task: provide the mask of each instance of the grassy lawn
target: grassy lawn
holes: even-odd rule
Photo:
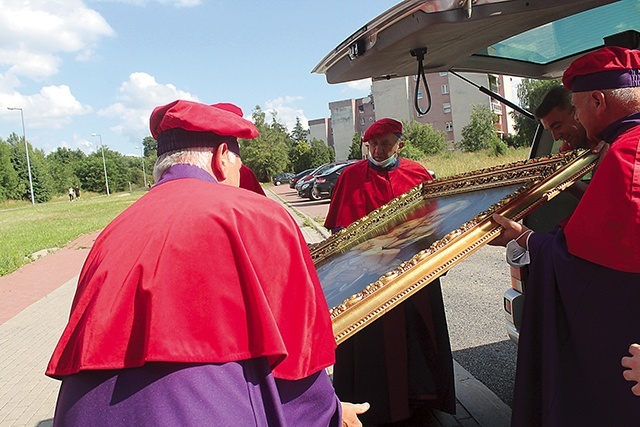
[[[529,153],[529,147],[517,149],[509,148],[506,154],[498,157],[488,155],[482,152],[477,153],[451,152],[427,157],[420,161],[425,167],[436,172],[437,178],[443,178],[457,175],[463,173],[482,169],[494,166],[506,164],[522,160],[528,159]]]
[[[0,206],[0,275],[5,275],[14,271],[24,264],[31,262],[31,254],[44,249],[63,247],[79,236],[104,228],[111,220],[146,192],[141,192],[113,194],[109,197],[103,196],[93,196],[84,193],[79,201],[69,202],[66,196],[47,203],[32,205],[28,203],[13,202]]]

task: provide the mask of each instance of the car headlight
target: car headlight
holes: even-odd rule
[[[301,186],[301,190],[304,190],[310,186],[308,185],[310,184],[306,183]]]

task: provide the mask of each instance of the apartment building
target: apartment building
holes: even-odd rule
[[[333,132],[332,126],[332,122],[330,118],[321,118],[321,119],[308,120],[309,132],[308,139],[310,143],[314,138],[323,141],[328,147],[334,147]]]
[[[429,123],[437,130],[445,132],[446,138],[451,144],[462,139],[462,129],[469,124],[473,105],[484,105],[490,108],[497,116],[496,131],[501,134],[508,133],[507,120],[507,111],[504,105],[481,92],[475,86],[453,74],[446,72],[426,74],[428,89],[421,80],[416,94],[416,77],[407,77],[390,80],[378,80],[373,82],[372,87],[373,97],[376,101],[376,117],[393,117],[399,120],[413,120],[423,123]],[[483,86],[504,97],[504,91],[503,76],[469,73],[460,73],[460,75],[479,86]],[[429,109],[429,98],[432,104]],[[419,109],[415,108],[417,102]]]

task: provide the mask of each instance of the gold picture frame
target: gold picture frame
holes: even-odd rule
[[[485,169],[448,178],[424,182],[321,242],[309,247],[328,302],[336,341],[340,344],[433,281],[498,235],[501,228],[490,218],[494,212],[518,221],[546,201],[556,196],[593,169],[597,157],[584,149]]]

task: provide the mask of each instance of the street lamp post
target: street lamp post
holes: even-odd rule
[[[102,142],[102,139],[100,134],[92,133],[92,136],[98,136],[100,140],[100,144],[102,152],[103,165],[104,169],[105,181],[107,196],[111,196],[110,195],[108,180],[104,150],[104,146]]]
[[[144,156],[143,152],[143,148],[141,145],[140,147],[136,146],[136,148],[139,148],[141,152],[142,166],[144,183],[145,189],[147,186],[146,174],[145,167]]]
[[[35,205],[32,177],[30,163],[28,148],[25,129],[23,109],[16,107],[6,107],[10,110],[19,110],[21,114],[23,134],[23,138],[25,145],[26,157],[27,165],[30,190],[32,205]]]

